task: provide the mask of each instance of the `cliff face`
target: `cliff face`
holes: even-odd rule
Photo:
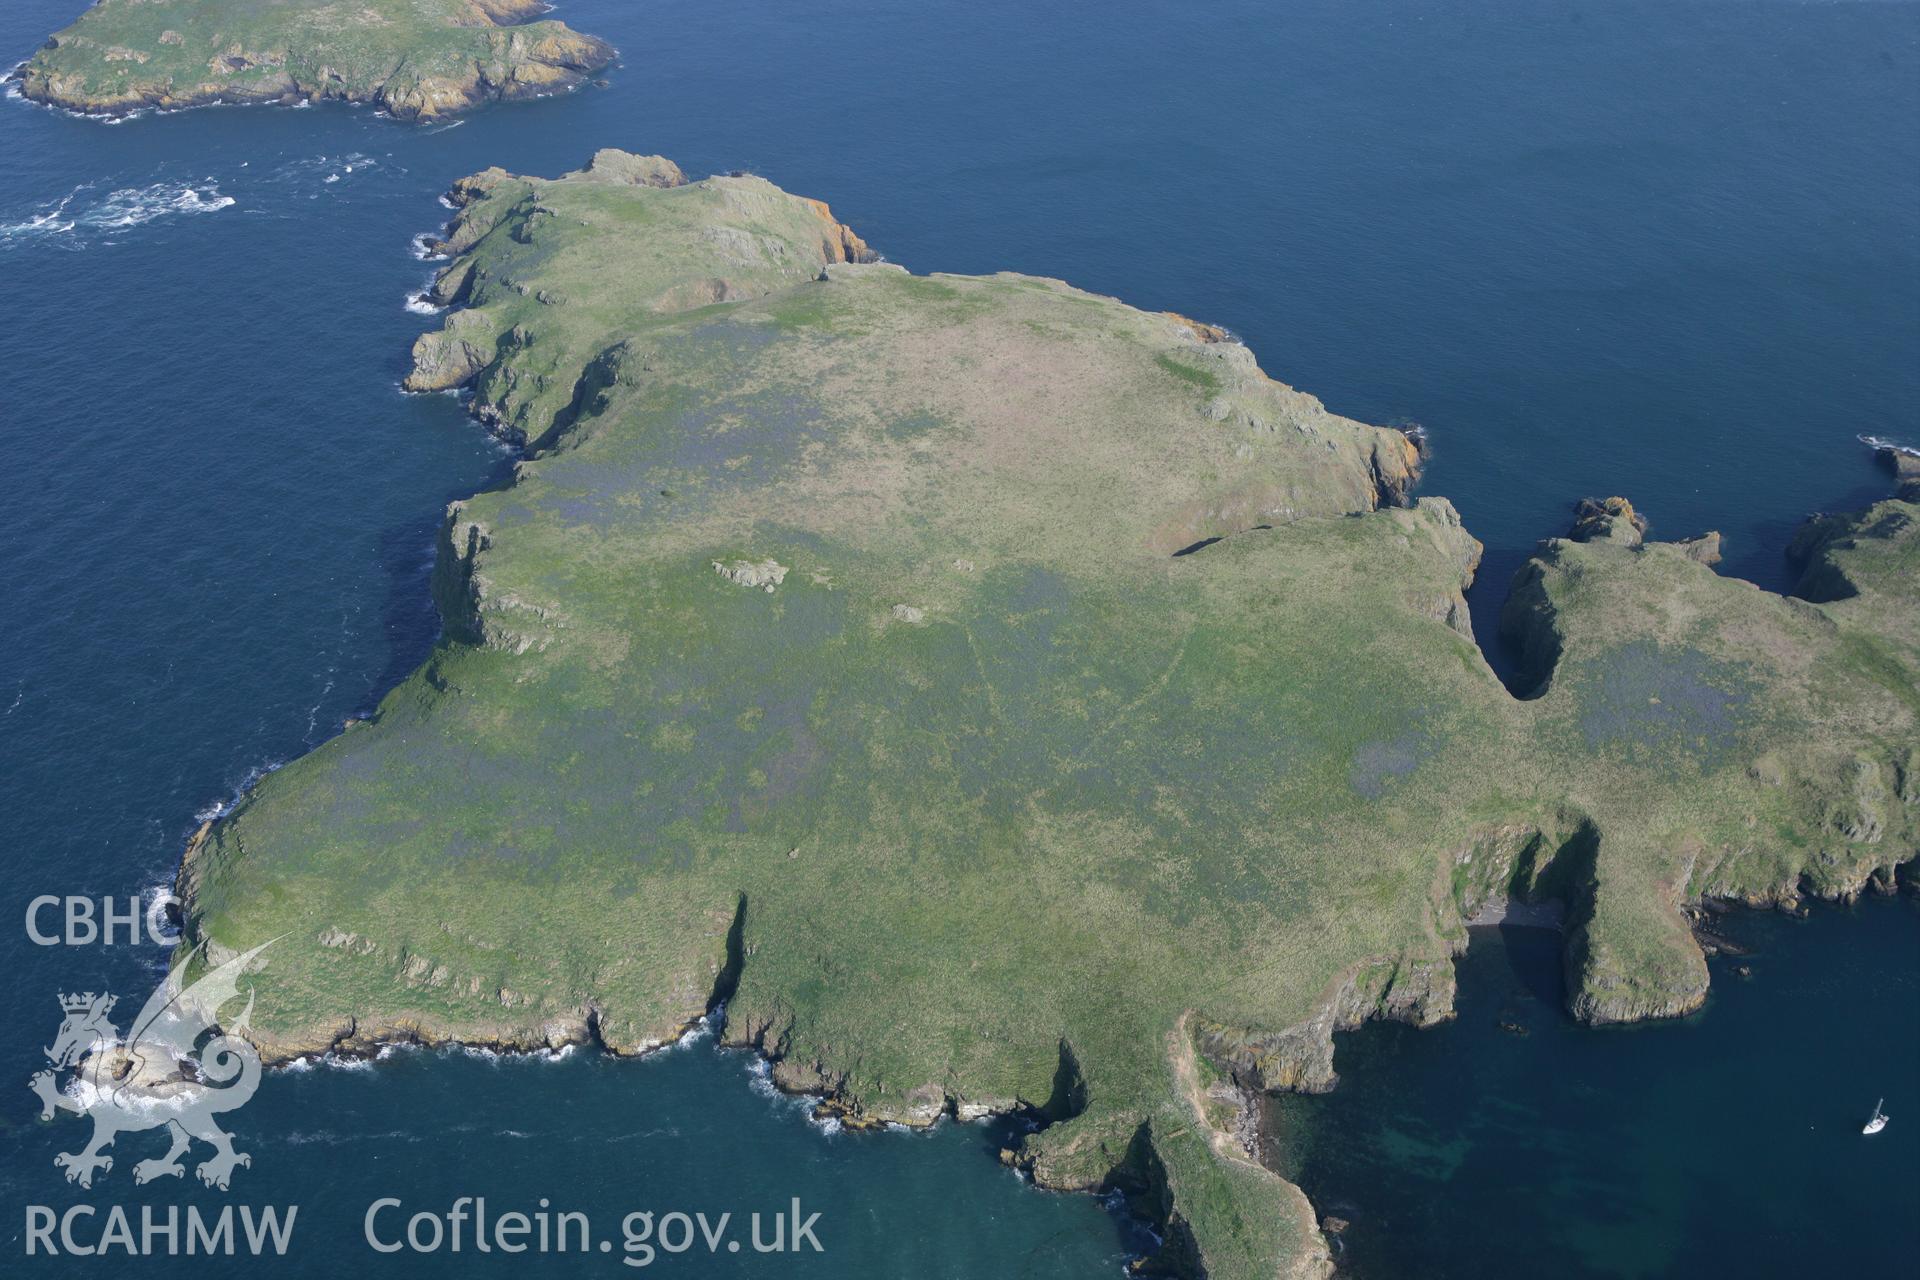
[[[1455,989],[1450,950],[1442,947],[1434,958],[1369,959],[1342,975],[1332,993],[1321,1001],[1313,1017],[1278,1032],[1258,1033],[1247,1028],[1200,1024],[1197,1039],[1209,1058],[1252,1088],[1268,1091],[1323,1092],[1336,1086],[1333,1032],[1353,1029],[1374,1017],[1428,1027],[1452,1017]]]
[[[226,103],[332,100],[372,103],[403,119],[430,119],[486,102],[569,90],[614,59],[612,47],[553,21],[537,20],[547,7],[538,0],[374,0],[349,6],[332,0],[285,0],[266,7],[243,0],[100,0],[71,26],[55,34],[17,73],[22,93],[30,99],[80,112],[108,114]]]
[[[1626,502],[1598,503],[1530,565],[1507,626],[1528,650],[1534,698],[1513,698],[1480,658],[1460,599],[1480,550],[1444,499],[1408,497],[1419,455],[1403,435],[1346,419],[1270,377],[1224,331],[1029,276],[918,276],[881,262],[822,205],[748,176],[689,181],[661,158],[602,153],[583,171],[545,180],[490,170],[457,183],[436,296],[459,309],[416,347],[412,387],[466,387],[480,419],[528,448],[511,484],[449,510],[434,587],[448,641],[362,725],[272,775],[200,844],[183,879],[194,937],[222,949],[282,938],[259,982],[253,1033],[280,1051],[393,1036],[528,1045],[589,1036],[617,1053],[645,1051],[724,999],[730,1039],[768,1053],[784,1086],[823,1091],[849,1117],[910,1123],[1021,1108],[1048,1123],[1008,1155],[1050,1187],[1125,1185],[1161,1200],[1172,1262],[1228,1277],[1316,1272],[1327,1253],[1297,1191],[1243,1159],[1215,1089],[1329,1087],[1335,1030],[1373,1015],[1428,1022],[1448,1015],[1464,916],[1496,895],[1568,901],[1573,1009],[1593,1021],[1681,1012],[1699,1002],[1705,977],[1680,910],[1698,897],[1844,892],[1913,855],[1918,802],[1912,508],[1896,502],[1807,545],[1851,593],[1822,603],[1776,597],[1715,575],[1698,545],[1653,543]]]

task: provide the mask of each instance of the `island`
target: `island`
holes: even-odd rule
[[[212,104],[333,100],[373,104],[404,120],[430,120],[489,101],[531,97],[571,89],[611,62],[616,52],[602,40],[576,33],[557,21],[540,20],[550,7],[541,0],[350,0],[100,0],[21,65],[14,76],[25,98],[82,113],[123,115],[149,108],[173,109]]]
[[[1422,453],[1405,434],[1347,419],[1269,376],[1226,330],[1029,275],[917,275],[881,259],[824,205],[745,174],[690,182],[666,159],[608,151],[554,180],[486,170],[455,185],[434,297],[450,314],[413,349],[412,390],[463,390],[480,421],[524,450],[509,481],[447,510],[433,583],[445,636],[372,716],[271,775],[189,847],[178,878],[193,963],[216,963],[271,940],[246,1032],[274,1062],[401,1041],[647,1053],[713,1016],[725,1040],[766,1054],[777,1082],[858,1124],[1022,1113],[1036,1126],[1005,1158],[1050,1189],[1121,1189],[1163,1225],[1161,1268],[1220,1278],[1324,1275],[1330,1255],[1305,1195],[1253,1158],[1246,1104],[1255,1091],[1332,1087],[1334,1031],[1376,1016],[1427,1024],[1449,1016],[1469,918],[1501,899],[1567,905],[1568,1007],[1590,1023],[1679,1015],[1703,1002],[1709,977],[1685,911],[1705,898],[1772,905],[1891,889],[1920,842],[1920,509],[1914,492],[1810,525],[1796,545],[1803,587],[1786,597],[1717,574],[1718,537],[1661,543],[1626,499],[1593,501],[1522,570],[1502,626],[1524,658],[1514,693],[1482,657],[1464,601],[1481,549],[1444,497],[1415,495]]]

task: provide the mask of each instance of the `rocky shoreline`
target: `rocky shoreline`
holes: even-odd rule
[[[705,1013],[684,1023],[673,1035],[626,1047],[609,1044],[600,1034],[595,1009],[575,1021],[549,1023],[544,1038],[516,1035],[493,1037],[399,1022],[364,1028],[352,1019],[310,1039],[289,1041],[254,1039],[264,1067],[284,1070],[323,1060],[377,1062],[394,1048],[469,1049],[506,1055],[558,1054],[578,1048],[634,1059],[670,1050],[704,1030],[712,1030],[721,1048],[751,1052],[768,1065],[769,1083],[786,1096],[813,1099],[815,1118],[835,1120],[850,1130],[925,1129],[946,1119],[965,1124],[1002,1116],[1023,1116],[1038,1130],[1067,1116],[1049,1116],[1046,1104],[1017,1099],[983,1102],[942,1095],[914,1108],[870,1110],[845,1097],[818,1069],[795,1065],[769,1045],[767,1025],[730,1032],[723,999],[717,998]],[[1384,960],[1359,966],[1344,977],[1316,1015],[1280,1033],[1254,1040],[1200,1021],[1179,1031],[1219,1074],[1195,1112],[1213,1144],[1229,1146],[1257,1163],[1269,1146],[1261,1097],[1284,1092],[1321,1093],[1337,1087],[1334,1035],[1378,1018],[1427,1028],[1454,1017],[1454,972],[1451,959],[1406,969]],[[1166,1188],[1164,1170],[1133,1160],[1117,1164],[1096,1183],[1054,1171],[1028,1151],[1010,1148],[1000,1152],[1001,1162],[1018,1169],[1041,1189],[1065,1193],[1125,1192],[1132,1212],[1153,1226],[1164,1247],[1139,1274],[1206,1276],[1199,1253]],[[1745,951],[1711,931],[1712,920],[1727,911],[1771,909],[1804,916],[1800,893],[1697,900],[1682,908],[1703,954],[1743,956]],[[1337,1272],[1335,1238],[1347,1224],[1336,1216],[1322,1220],[1306,1196],[1285,1183],[1298,1199],[1298,1216],[1318,1245],[1289,1261],[1286,1280],[1326,1280]],[[1530,927],[1564,928],[1565,909],[1557,900],[1488,902],[1469,914],[1468,925],[1481,926],[1518,919]],[[1863,893],[1920,892],[1920,879],[1907,874],[1920,867],[1918,855],[1882,873],[1877,870],[1847,891],[1813,896],[1836,902],[1850,902]],[[1705,1001],[1636,1008],[1628,1017],[1584,1021],[1637,1022],[1685,1016]],[[187,868],[214,824],[201,825],[185,852],[177,888],[184,897],[192,891]]]
[[[218,6],[175,18],[178,27],[163,27],[133,0],[109,0],[89,10],[10,74],[27,100],[85,115],[123,117],[150,110],[172,111],[202,106],[336,101],[371,105],[401,120],[428,122],[481,105],[569,92],[612,63],[617,52],[605,42],[543,18],[549,7],[540,0],[439,0],[436,18],[423,22],[414,9],[385,15],[391,0],[370,4],[359,19],[342,19],[312,4],[293,3],[271,17],[225,12]]]

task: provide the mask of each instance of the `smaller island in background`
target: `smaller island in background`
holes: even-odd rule
[[[138,110],[232,103],[332,100],[373,103],[401,119],[429,120],[491,100],[522,98],[574,88],[617,56],[612,46],[553,21],[539,20],[549,7],[541,0],[292,0],[263,6],[246,0],[99,0],[70,26],[57,33],[15,73],[24,97],[85,113],[124,115]]]

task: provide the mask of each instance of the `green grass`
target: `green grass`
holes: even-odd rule
[[[1210,396],[1220,391],[1220,380],[1208,370],[1195,368],[1170,354],[1162,353],[1155,356],[1155,363],[1172,376]]]
[[[1207,1029],[1213,1071],[1324,1083],[1326,1030],[1302,1028],[1344,989],[1347,1015],[1444,1013],[1461,903],[1537,880],[1576,897],[1577,1008],[1596,1019],[1674,1010],[1696,995],[1702,969],[1676,906],[1698,892],[1766,895],[1814,865],[1835,890],[1914,848],[1913,812],[1872,788],[1913,739],[1913,649],[1882,640],[1867,671],[1849,618],[1912,617],[1911,580],[1818,608],[1728,582],[1671,549],[1553,543],[1537,567],[1537,622],[1563,637],[1544,697],[1515,701],[1448,621],[1477,548],[1444,500],[1376,511],[1376,466],[1405,454],[1397,434],[1342,419],[1261,373],[1243,347],[1199,343],[1186,325],[1043,280],[946,276],[930,283],[880,265],[831,264],[832,216],[755,178],[720,178],[667,190],[493,176],[475,181],[451,239],[470,309],[416,350],[428,363],[456,339],[482,355],[474,398],[489,420],[538,447],[510,487],[455,504],[436,586],[451,638],[361,726],[264,779],[187,867],[195,935],[238,949],[285,933],[261,979],[253,1032],[278,1054],[410,1034],[533,1044],[585,1034],[628,1052],[668,1039],[727,991],[730,1037],[763,1047],[786,1086],[825,1089],[865,1115],[923,1123],[948,1105],[1051,1108],[1024,1157],[1048,1186],[1156,1186],[1197,1258],[1216,1277],[1267,1275],[1317,1256],[1310,1211],[1280,1179],[1225,1156],[1178,1088],[1169,1032],[1191,1016]],[[736,559],[785,567],[771,593],[714,572]],[[1846,806],[1879,806],[1877,839],[1847,839],[1834,824]]]
[[[614,50],[555,21],[534,21],[545,9],[537,0],[279,0],[100,0],[31,57],[19,74],[25,96],[78,110],[122,113],[150,106],[175,107],[215,102],[288,101],[321,98],[375,103],[404,118],[430,118],[492,98],[524,97],[572,87],[611,61]]]

